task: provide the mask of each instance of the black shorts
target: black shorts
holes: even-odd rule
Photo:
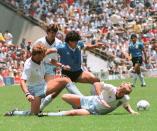
[[[70,81],[76,82],[76,81],[78,78],[82,73],[83,72],[82,69],[81,70],[72,72],[73,71],[62,70],[62,74],[70,78],[72,80]]]
[[[133,56],[132,61],[134,67],[136,63],[142,65],[143,60],[142,57],[134,57]]]

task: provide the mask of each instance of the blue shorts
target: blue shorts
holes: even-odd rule
[[[42,85],[28,86],[28,89],[31,95],[36,96],[40,96],[38,97],[44,98],[46,96],[46,92],[47,88],[46,84],[40,84]]]
[[[55,75],[55,68],[57,68],[53,65],[48,63],[44,63],[45,67],[46,76],[47,75]]]

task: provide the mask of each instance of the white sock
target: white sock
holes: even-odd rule
[[[44,111],[43,110],[52,100],[52,95],[51,94],[49,95],[44,98],[42,98],[40,106],[40,111]]]
[[[140,80],[142,84],[142,85],[146,85],[145,80],[144,82],[144,77],[142,73],[141,73],[138,75]]]
[[[133,79],[132,83],[134,86],[137,80],[137,74],[135,72],[133,75]]]
[[[47,116],[65,116],[65,111],[60,111],[62,112],[53,112],[47,113]]]
[[[78,95],[83,96],[83,95],[75,85],[73,82],[71,82],[66,85],[66,89],[67,89],[69,93]]]
[[[27,116],[31,115],[31,111],[14,111],[13,114],[15,116]]]

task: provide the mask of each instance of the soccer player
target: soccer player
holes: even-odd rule
[[[47,25],[46,31],[47,35],[36,40],[33,44],[34,45],[39,44],[37,43],[42,43],[44,45],[49,49],[53,49],[57,46],[62,44],[62,40],[61,42],[57,37],[56,39],[56,35],[58,31],[58,25],[56,24],[52,24],[48,26]],[[64,66],[60,63],[58,61],[58,56],[57,52],[53,53],[52,53],[48,55],[44,58],[45,69],[46,71],[45,80],[48,81],[54,78],[55,72],[54,73],[54,68],[57,66],[59,66],[65,69],[66,70],[70,69],[71,68],[67,65],[64,65]]]
[[[41,98],[43,98],[48,95],[51,94],[53,94],[53,99],[59,94],[64,87],[69,88],[75,88],[75,86],[71,81],[70,79],[66,77],[62,77],[54,79],[52,79],[47,82],[46,82],[44,77],[46,72],[44,67],[45,65],[43,60],[46,54],[52,53],[52,50],[49,51],[42,43],[37,43],[39,44],[34,45],[32,49],[32,56],[25,61],[24,67],[21,79],[21,88],[23,91],[27,99],[31,104],[31,111],[16,111],[12,112],[12,111],[5,114],[6,116],[17,115],[23,115],[38,114],[40,111]]]
[[[140,66],[141,66],[143,62],[143,58],[142,57],[144,52],[145,62],[146,63],[147,63],[147,59],[146,52],[144,46],[145,45],[141,42],[137,41],[137,36],[136,34],[132,34],[131,37],[131,42],[129,43],[129,47],[128,52],[129,50],[129,55],[131,55],[131,58],[133,65],[135,73],[134,72],[132,86],[135,87],[136,79],[137,81],[137,76],[139,76],[141,82],[141,86],[144,87],[146,86],[146,83],[145,83],[143,74],[141,73]]]
[[[104,47],[104,44],[98,43],[94,45],[89,44],[85,45],[84,44],[84,43],[80,41],[81,38],[79,34],[75,31],[72,31],[68,32],[65,38],[65,44],[63,44],[59,46],[57,46],[57,51],[60,56],[60,62],[65,65],[69,65],[71,68],[70,70],[66,70],[62,69],[62,74],[63,74],[69,77],[73,82],[88,83],[92,84],[96,82],[99,82],[100,80],[90,72],[88,71],[83,71],[81,68],[81,49],[91,49],[95,48]]]
[[[135,112],[131,107],[128,101],[129,101],[129,94],[131,93],[132,89],[131,84],[129,83],[122,83],[120,86],[116,87],[110,84],[106,84],[103,82],[96,82],[95,84],[94,82],[95,91],[95,95],[91,96],[80,96],[72,94],[65,94],[62,96],[63,100],[72,105],[79,107],[81,109],[75,109],[67,111],[56,112],[44,113],[39,113],[38,116],[66,116],[85,115],[104,115],[113,111],[122,105],[125,110],[131,114],[138,114],[138,112]]]
[[[54,69],[57,67],[55,66],[60,67],[65,70],[70,70],[70,67],[68,65],[64,65],[59,62],[58,61],[58,55],[56,51],[56,53],[52,53],[46,56],[43,61],[44,61],[46,73],[44,79],[45,77],[46,82],[48,82],[50,80],[54,79],[55,73]],[[38,39],[33,45],[35,45],[39,43],[41,43],[47,47],[48,49],[52,49],[57,46],[62,44],[62,40],[61,42],[57,37],[56,39],[56,35],[58,31],[58,25],[56,24],[52,24],[48,26],[47,25],[46,31],[47,35],[43,37]],[[51,102],[53,98],[52,94],[49,95],[42,99],[41,105],[40,108],[41,111]],[[67,89],[70,93],[79,94],[77,95],[82,95],[82,93],[76,88],[71,89],[67,88]]]

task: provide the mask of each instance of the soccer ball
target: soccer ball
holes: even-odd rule
[[[148,110],[150,107],[150,103],[146,100],[141,100],[137,102],[137,110],[139,111],[144,110]]]

